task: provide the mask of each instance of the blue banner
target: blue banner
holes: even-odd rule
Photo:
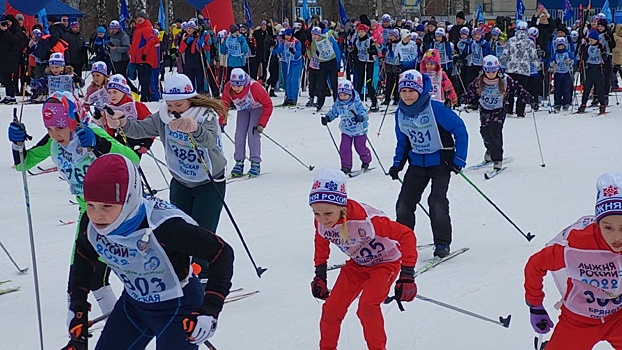
[[[609,4],[609,0],[606,0],[602,8],[601,7],[601,12],[605,15],[607,22],[610,23],[613,21],[613,17],[611,9]]]
[[[49,34],[49,28],[47,16],[47,12],[45,8],[42,8],[38,13],[38,17],[43,27],[43,30],[44,34]]]
[[[563,13],[563,21],[567,21],[573,18],[574,14],[574,12],[572,8],[572,6],[569,0],[565,0],[564,4]]]
[[[344,7],[341,1],[342,0],[339,0],[339,4],[338,2],[339,8],[339,13],[340,21],[345,27],[345,25],[348,21],[348,17]]]
[[[475,15],[475,20],[474,27],[478,22],[483,21],[485,22],[484,12],[483,11],[481,3],[478,3],[478,6]]]
[[[129,11],[126,2],[126,0],[121,0],[121,5],[119,17],[119,21],[121,26],[125,31],[126,28],[126,22],[129,18]]]
[[[247,0],[244,0],[244,8],[246,23],[249,27],[252,27],[251,13],[250,10],[249,5]]]
[[[521,0],[517,0],[516,3],[516,20],[517,22],[521,20],[523,20],[523,16],[525,11],[525,7],[523,1]]]
[[[163,0],[160,0],[158,18],[158,22],[160,23],[161,29],[162,30],[166,30],[166,14],[164,9]]]
[[[301,17],[306,21],[308,21],[311,17],[307,0],[303,0],[303,4],[301,13]]]

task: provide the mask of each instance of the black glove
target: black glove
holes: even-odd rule
[[[461,173],[462,169],[463,168],[459,166],[452,162],[447,161],[446,163],[450,170],[456,174],[457,174]]]
[[[356,123],[360,123],[364,122],[364,117],[361,115],[354,114],[354,120]]]
[[[146,54],[142,54],[141,59],[143,60],[141,61],[146,61],[147,59],[147,55]]]
[[[31,81],[31,77],[28,75],[24,75],[22,78],[22,83],[28,85],[29,85]]]
[[[91,305],[85,301],[71,301],[70,311],[75,316],[70,320],[69,324],[70,342],[61,350],[88,350],[88,339],[89,335],[88,330],[88,313]]]
[[[321,122],[323,126],[327,126],[328,122],[329,122],[327,117],[326,116],[322,116],[321,118]]]
[[[316,50],[316,54],[319,58],[320,54],[319,50]]]
[[[315,276],[311,284],[312,294],[315,298],[324,300],[329,297],[330,291],[327,287],[327,264],[320,264],[315,269]]]
[[[295,54],[295,50],[292,46],[291,48],[290,46],[289,51],[292,55]]]
[[[81,85],[82,80],[80,76],[75,75],[72,77],[72,81],[76,84],[77,84]]]
[[[392,180],[398,180],[399,178],[399,173],[402,169],[398,167],[394,166],[393,166],[389,169],[388,173]]]
[[[93,118],[97,120],[101,119],[103,117],[100,109],[98,108],[94,108]]]

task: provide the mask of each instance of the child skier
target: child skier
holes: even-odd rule
[[[234,158],[236,163],[231,172],[232,177],[242,176],[244,172],[244,163],[246,156],[246,144],[248,138],[248,144],[250,155],[251,166],[247,176],[254,177],[260,175],[261,150],[261,134],[266,126],[273,111],[273,106],[272,101],[265,89],[257,81],[253,80],[241,68],[236,68],[231,73],[230,81],[225,86],[220,100],[226,111],[232,103],[236,106],[237,112],[235,138],[235,147]]]
[[[503,169],[502,161],[503,159],[503,127],[506,116],[505,106],[507,102],[508,98],[518,97],[527,103],[531,98],[530,94],[517,82],[509,77],[499,72],[500,68],[499,61],[494,55],[489,55],[484,58],[483,74],[470,85],[466,95],[466,99],[469,103],[479,97],[480,111],[480,130],[486,149],[482,165],[493,163],[493,172],[497,172]]]
[[[469,48],[473,40],[470,37],[470,30],[467,26],[460,29],[460,38],[456,45],[456,49],[457,57],[455,57],[455,66],[457,67],[458,73],[459,84],[453,84],[457,89],[458,95],[461,96],[466,92],[464,91],[468,85],[464,85],[467,80],[468,76],[467,71],[468,59],[469,61],[468,54]]]
[[[319,62],[319,69],[315,77],[314,93],[317,97],[316,110],[320,111],[324,104],[326,95],[325,91],[330,87],[330,91],[333,95],[333,102],[337,101],[337,85],[338,79],[339,63],[341,56],[341,51],[337,42],[333,36],[327,30],[324,34],[318,26],[311,29],[311,42],[309,46],[311,53],[315,53]],[[330,82],[330,86],[326,85]]]
[[[573,83],[573,79],[572,68],[574,64],[574,55],[566,47],[567,44],[565,38],[559,37],[554,40],[554,45],[556,50],[551,57],[551,65],[554,75],[554,104],[555,112],[558,113],[562,107],[564,111],[569,109],[572,101]]]
[[[466,75],[465,86],[469,86],[480,74],[482,69],[484,57],[490,54],[490,45],[484,38],[484,31],[480,28],[475,28],[472,32],[472,41],[466,48],[467,60]],[[472,109],[477,109],[477,100],[473,100]]]
[[[88,105],[92,105],[100,109],[105,105],[109,103],[109,97],[107,92],[108,76],[106,63],[99,61],[92,64],[91,72],[92,80],[86,90],[85,100]]]
[[[90,220],[88,227],[81,231],[76,240],[76,258],[70,272],[70,310],[68,314],[70,341],[64,350],[88,349],[88,315],[90,306],[87,301],[89,281],[94,277],[92,267],[100,259],[106,262],[123,282],[124,290],[107,320],[97,344],[97,349],[143,349],[156,336],[157,349],[197,349],[214,334],[225,299],[230,290],[233,273],[233,250],[224,240],[199,225],[189,216],[177,208],[158,198],[144,199],[141,194],[142,185],[136,167],[123,156],[110,154],[100,157],[91,166],[84,180],[84,196],[87,203],[87,214]],[[189,267],[192,259],[197,257],[210,261],[209,280],[205,289]]]
[[[585,80],[583,84],[583,90],[582,101],[577,113],[585,113],[586,109],[586,104],[589,98],[590,91],[594,88],[595,95],[597,96],[600,103],[599,111],[599,115],[605,114],[607,103],[604,81],[604,74],[602,70],[604,58],[608,54],[605,47],[599,41],[599,33],[595,30],[591,30],[588,35],[589,43],[582,44],[581,55],[585,69]]]
[[[378,51],[375,43],[369,34],[369,24],[361,23],[356,27],[357,33],[354,42],[355,51],[357,59],[355,60],[356,78],[355,88],[359,95],[367,96],[371,99],[372,103],[370,111],[374,112],[379,110],[377,105],[376,92],[373,82],[374,63],[376,60],[378,55]],[[363,95],[363,86],[366,86],[366,93]]]
[[[447,72],[451,72],[453,69],[453,63],[451,43],[447,39],[445,31],[442,27],[435,30],[435,42],[427,49],[434,49],[437,51],[440,58],[440,63],[443,71]]]
[[[410,31],[406,29],[402,29],[400,32],[402,40],[398,43],[396,47],[396,51],[400,61],[400,65],[401,71],[405,71],[411,69],[416,69],[419,57],[419,49],[417,45],[416,40],[412,40]]]
[[[226,116],[227,112],[218,101],[197,93],[187,76],[183,74],[176,74],[165,78],[163,93],[164,102],[160,106],[159,111],[142,120],[132,120],[124,117],[120,111],[116,111],[112,116],[105,114],[107,125],[112,128],[122,128],[127,137],[134,138],[159,137],[164,146],[166,164],[172,176],[170,186],[170,199],[171,203],[192,217],[201,226],[212,232],[216,232],[222,208],[222,203],[218,196],[225,194],[225,172],[226,160],[222,148],[218,116]],[[198,277],[207,278],[207,261],[196,259],[203,269]],[[190,142],[191,135],[195,145]],[[207,165],[209,174],[205,169]]]
[[[530,77],[525,88],[533,97],[532,106],[536,113],[539,109],[540,103],[546,94],[544,83],[546,84],[545,76],[544,65],[545,55],[538,46],[539,29],[535,27],[530,27],[527,32],[529,37],[537,51],[543,53],[538,55],[538,59],[533,61],[529,61]],[[517,118],[524,118],[526,115],[517,113]]]
[[[285,89],[285,96],[283,106],[296,106],[298,96],[303,59],[302,61],[302,47],[300,42],[293,36],[293,32],[291,28],[286,28],[284,34],[283,39],[273,51],[280,55],[281,68]]]
[[[56,91],[73,91],[74,85],[83,86],[84,82],[79,76],[75,74],[72,67],[65,64],[63,53],[51,53],[48,63],[49,67],[45,69],[43,77],[32,81],[32,92],[31,101],[37,103],[45,101],[46,97]]]
[[[444,103],[450,107],[456,106],[458,103],[458,98],[451,82],[445,71],[441,67],[441,58],[438,51],[435,49],[430,49],[423,56],[421,64],[421,73],[427,75],[431,81],[431,95],[434,100]]]
[[[333,104],[332,108],[326,115],[321,117],[321,122],[325,127],[329,122],[341,117],[340,128],[342,135],[339,152],[341,160],[341,170],[346,174],[350,174],[352,170],[352,143],[354,143],[355,150],[359,155],[362,163],[361,170],[366,172],[372,159],[370,150],[366,146],[367,139],[368,123],[369,118],[368,113],[360,99],[358,92],[354,91],[352,84],[349,80],[340,80],[338,87],[339,100]]]
[[[594,216],[585,216],[561,232],[541,250],[530,257],[524,269],[525,283],[524,283],[526,303],[530,308],[530,323],[537,334],[547,334],[554,325],[544,306],[543,279],[550,270],[562,297],[560,317],[551,338],[546,345],[546,350],[559,350],[563,349],[584,350],[592,349],[599,341],[607,341],[615,349],[622,349],[622,330],[619,287],[622,283],[619,273],[622,268],[622,213],[619,209],[622,205],[622,173],[607,173],[600,176],[597,181],[597,195]]]
[[[335,169],[325,169],[315,177],[309,197],[309,203],[313,209],[315,220],[314,256],[315,276],[311,284],[311,290],[314,297],[325,300],[320,321],[320,349],[337,349],[341,323],[352,301],[360,294],[357,315],[362,323],[364,337],[369,349],[385,349],[387,339],[380,305],[386,298],[395,279],[394,298],[398,303],[413,301],[417,293],[417,288],[414,278],[414,266],[417,260],[416,239],[411,229],[391,220],[381,211],[372,207],[347,198],[346,183],[347,176]],[[341,269],[332,290],[327,289],[327,263],[330,252],[330,242],[336,245],[351,258]]]
[[[428,183],[432,181],[432,188],[428,201],[430,206],[431,224],[434,237],[435,248],[434,255],[441,258],[449,256],[452,232],[447,195],[451,172],[459,173],[466,163],[468,144],[468,134],[463,121],[452,111],[439,102],[432,99],[430,92],[432,85],[429,77],[415,70],[410,70],[401,74],[399,82],[400,102],[395,115],[395,128],[397,143],[392,167],[388,171],[393,180],[399,179],[399,173],[403,168],[407,160],[410,164],[405,176],[396,205],[397,221],[413,230],[415,225],[415,210]]]
[[[24,147],[24,142],[28,136],[25,125],[16,121],[12,122],[9,127],[9,140],[13,142],[13,154],[17,171],[21,171],[23,166],[27,171],[49,157],[56,165],[62,178],[69,184],[70,192],[75,195],[79,206],[78,227],[76,234],[88,224],[87,216],[83,215],[86,209],[83,187],[84,176],[95,159],[103,154],[114,153],[122,154],[132,161],[138,164],[139,159],[131,149],[120,144],[103,130],[95,125],[83,121],[79,116],[84,117],[85,113],[79,101],[71,93],[58,91],[53,93],[44,103],[42,107],[43,122],[49,133],[35,146],[27,151]],[[116,298],[109,284],[108,278],[110,271],[104,263],[96,263],[91,266],[94,278],[85,288],[92,291],[97,300],[103,314],[112,311]],[[24,164],[20,163],[19,150],[24,151]],[[71,258],[72,263],[77,256],[74,251]]]
[[[399,53],[397,47],[400,41],[400,34],[398,29],[390,29],[388,36],[388,42],[386,42],[382,51],[384,59],[386,79],[385,83],[384,100],[383,105],[389,106],[392,96],[394,101],[394,105],[397,105],[399,100],[399,94],[397,90],[397,81],[401,70]]]

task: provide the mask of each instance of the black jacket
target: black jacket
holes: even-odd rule
[[[21,61],[22,53],[27,44],[27,39],[17,21],[13,21],[11,26],[5,30],[0,30],[0,70],[4,71],[8,68],[10,72],[17,70],[17,66],[13,67],[13,66]],[[4,66],[7,63],[9,67]]]
[[[85,44],[85,40],[80,32],[76,33],[72,31],[68,31],[66,34],[66,40],[69,46],[65,54],[65,59],[66,63],[75,67],[80,67],[87,62],[87,50]]]

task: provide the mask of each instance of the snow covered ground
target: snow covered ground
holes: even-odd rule
[[[504,130],[506,157],[514,157],[506,171],[490,181],[483,180],[483,170],[466,172],[467,176],[525,231],[537,236],[529,243],[506,221],[461,177],[453,175],[449,195],[454,234],[453,250],[469,246],[469,251],[419,277],[417,283],[421,294],[494,318],[513,314],[509,330],[419,300],[405,304],[406,312],[400,312],[394,303],[383,306],[388,336],[388,349],[532,349],[534,336],[523,294],[523,266],[529,256],[579,216],[594,213],[595,179],[603,172],[620,170],[622,111],[612,95],[608,116],[548,114],[545,108],[536,114],[546,167],[542,168],[531,113],[523,120],[508,118]],[[316,349],[319,337],[318,323],[322,304],[311,296],[309,283],[313,277],[313,216],[306,200],[314,174],[263,137],[262,177],[228,184],[226,200],[258,264],[269,269],[259,280],[224,210],[218,232],[234,247],[236,254],[234,287],[261,291],[258,295],[225,305],[213,343],[220,349]],[[4,253],[0,253],[0,280],[10,279],[22,289],[17,292],[0,296],[0,349],[39,349],[33,277],[21,176],[11,168],[10,145],[5,131],[11,120],[13,106],[1,105],[0,110],[0,143],[6,148],[0,157],[0,182],[3,186],[0,207],[0,239],[21,266],[31,266],[27,275],[19,276]],[[78,207],[70,204],[68,186],[54,174],[28,177],[36,247],[46,349],[58,349],[66,344],[66,283],[75,225],[59,226],[59,220],[76,220]],[[295,110],[276,108],[265,132],[305,162],[318,168],[339,167],[339,159],[327,132],[311,109]],[[384,175],[375,157],[376,170],[348,181],[348,196],[381,209],[393,218],[400,184]],[[386,169],[391,165],[394,147],[393,115],[388,115],[381,136],[376,135],[383,113],[371,114],[369,137]],[[342,326],[340,348],[345,350],[366,348],[353,304]],[[461,113],[470,133],[469,164],[480,162],[484,152],[477,113]],[[25,105],[23,120],[36,141],[46,132],[41,121],[40,105]],[[160,189],[168,187],[152,160],[144,157],[142,165],[152,186]],[[419,244],[432,242],[428,218],[418,210],[416,232]],[[546,306],[556,321],[557,314],[552,305],[560,298],[550,277],[546,284]],[[224,138],[223,144],[231,166],[233,145]],[[345,255],[334,249],[330,263],[343,262]],[[420,261],[432,258],[432,249],[420,250]],[[118,295],[123,287],[116,277],[111,277],[113,287]],[[163,160],[162,144],[156,141],[153,152]],[[334,136],[339,137],[338,122],[330,124]],[[329,284],[334,283],[338,272],[329,272]],[[234,117],[226,131],[234,136]],[[93,299],[93,318],[101,313]],[[595,349],[611,349],[608,344],[599,344]],[[159,193],[168,200],[168,190]],[[93,349],[99,332],[90,343]],[[52,166],[48,159],[41,166]],[[361,164],[355,157],[355,169]],[[155,112],[157,104],[148,105]]]

